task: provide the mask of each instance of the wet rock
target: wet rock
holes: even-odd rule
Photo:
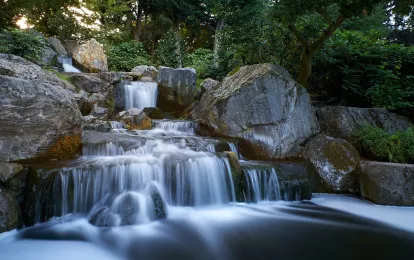
[[[82,89],[79,93],[75,94],[75,98],[79,109],[80,110],[82,115],[86,116],[91,114],[95,106],[104,106],[107,98],[107,93],[97,93],[89,94],[83,90]]]
[[[0,76],[0,127],[0,161],[7,161],[42,159],[61,159],[74,157],[80,150],[81,146],[81,127],[82,121],[81,114],[77,106],[73,93],[63,88],[67,84],[54,75],[49,74],[36,65],[16,56],[0,55],[0,70],[9,70],[10,76]]]
[[[226,77],[216,90],[206,93],[192,114],[193,118],[201,121],[212,129],[218,135],[243,139],[240,143],[241,152],[245,157],[255,159],[272,159],[298,155],[300,150],[300,144],[319,131],[319,126],[313,111],[309,95],[305,89],[289,78],[283,76],[281,69],[270,64],[259,64],[240,68],[238,72],[231,76]]]
[[[167,217],[167,208],[164,200],[158,188],[154,183],[150,183],[148,189],[147,187],[148,193],[149,195],[150,193],[151,200],[154,206],[154,218],[157,220],[163,219]]]
[[[68,54],[65,48],[62,44],[60,40],[58,38],[54,37],[49,37],[47,40],[52,47],[57,53],[58,55],[63,56],[67,56]]]
[[[21,227],[21,211],[19,205],[17,201],[12,194],[5,190],[1,188],[0,189],[0,233],[12,230]]]
[[[163,112],[162,113],[161,109],[154,107],[148,107],[143,109],[143,113],[144,111],[148,117],[152,119],[163,119],[165,118]]]
[[[81,67],[86,71],[91,72],[95,72],[108,71],[108,65],[106,56],[102,45],[94,39],[92,39],[79,46],[75,49],[73,54],[73,58],[77,65]]]
[[[19,164],[14,163],[10,163],[0,162],[0,183],[3,182],[3,183],[14,177],[18,174],[23,170],[23,166]]]
[[[95,75],[82,73],[76,73],[71,75],[70,79],[73,85],[89,93],[98,93],[107,92],[110,84],[109,82],[103,80]]]
[[[322,179],[326,182],[327,186],[333,192],[348,192],[355,193],[359,191],[358,182],[358,177],[360,170],[360,157],[358,151],[349,143],[346,140],[333,138],[322,134],[320,134],[311,138],[306,145],[303,152],[303,157],[307,159],[311,162]]]
[[[114,108],[114,112],[117,113],[118,113],[125,110],[125,86],[129,84],[129,81],[123,80],[114,86],[113,92]]]
[[[145,82],[155,82],[155,80],[150,77],[144,77],[140,79],[140,81]]]
[[[361,195],[365,198],[372,201],[376,204],[398,206],[414,206],[414,165],[393,163],[375,162],[363,161],[361,164],[362,172],[360,176]]]
[[[120,112],[116,117],[115,119],[124,123],[127,125],[129,130],[148,130],[152,128],[153,123],[151,119],[147,115],[144,111],[136,108],[132,108],[127,111]]]
[[[128,225],[133,225],[138,224],[139,221],[138,216],[139,218],[140,208],[139,203],[140,203],[139,199],[137,197],[138,195],[134,193],[130,192],[122,194],[115,200],[113,207],[111,211],[119,215],[121,220],[119,224],[123,226]]]
[[[100,72],[98,75],[98,77],[105,81],[111,83],[109,84],[114,84],[118,83],[125,78],[125,75],[121,72]]]
[[[40,60],[35,62],[38,64],[44,66],[53,66],[56,64],[57,60],[57,53],[51,48],[47,46],[45,46],[41,51],[39,54],[40,58]]]
[[[196,94],[196,80],[197,78],[195,69],[190,68],[176,69],[165,67],[160,67],[158,76],[157,80],[159,84],[158,91],[158,102],[160,109],[166,112],[178,111],[182,111],[194,101]]]
[[[82,129],[85,130],[101,132],[105,133],[107,132],[111,132],[112,128],[111,124],[109,122],[98,120],[96,120],[92,123],[88,123],[83,125]]]
[[[28,168],[23,168],[22,170],[17,173],[17,174],[10,178],[5,182],[3,184],[4,188],[5,188],[12,194],[14,198],[16,198],[19,204],[23,204],[24,198],[26,191],[27,182]]]
[[[412,123],[408,118],[392,113],[385,109],[379,108],[361,108],[337,106],[329,106],[317,109],[317,115],[321,129],[321,132],[329,136],[337,138],[348,138],[367,124],[383,129],[389,133],[394,133],[397,131],[403,131],[414,125]]]
[[[156,80],[158,76],[158,70],[153,66],[152,66],[141,65],[134,68],[133,68],[131,72],[136,74],[140,76],[142,78],[144,77],[148,77],[154,80]]]
[[[94,214],[89,221],[92,225],[94,225],[98,227],[112,227],[120,225],[121,220],[117,214],[112,213],[108,207],[104,207]]]

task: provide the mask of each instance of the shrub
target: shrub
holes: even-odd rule
[[[179,39],[181,40],[179,41],[181,54],[177,52],[177,39],[176,41],[177,36],[174,31],[170,30],[165,35],[157,44],[156,51],[157,63],[164,66],[176,68],[179,67],[180,62],[179,61],[185,57],[185,49],[186,51],[185,43],[180,36]]]
[[[145,52],[143,44],[139,42],[133,41],[124,42],[119,44],[113,45],[108,47],[107,52],[108,61],[110,69],[114,71],[131,71],[135,67],[141,65],[150,65],[150,59],[149,55]]]
[[[197,49],[194,53],[189,54],[185,57],[184,66],[194,68],[197,72],[197,76],[201,78],[211,77],[211,75],[210,71],[212,66],[213,58],[213,53],[211,50],[207,49],[199,48],[201,49]]]
[[[400,131],[393,134],[390,134],[382,129],[374,127],[370,125],[367,125],[361,129],[351,138],[351,142],[359,149],[362,155],[375,160],[399,163],[414,163],[414,130],[411,128],[406,131]]]
[[[17,29],[10,30],[5,30],[0,33],[0,53],[13,54],[24,58],[30,61],[35,62],[40,61],[40,56],[43,50],[47,45],[45,39],[34,31],[25,31]]]

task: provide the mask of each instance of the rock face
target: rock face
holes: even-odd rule
[[[71,75],[70,80],[72,84],[89,93],[96,93],[107,92],[110,85],[110,83],[101,79],[101,78],[95,76],[90,74],[78,73]]]
[[[149,77],[153,79],[154,80],[156,80],[158,76],[158,70],[153,66],[152,66],[141,65],[134,68],[133,68],[131,72],[137,74],[141,77]]]
[[[52,74],[46,73],[37,66],[18,57],[5,55],[0,55],[0,74],[9,76],[0,76],[0,160],[5,162],[37,158],[50,159],[55,158],[59,159],[72,157],[81,149],[81,114],[77,106],[73,93],[63,88],[70,84],[64,82]]]
[[[50,87],[54,86],[59,87],[73,91],[75,91],[75,87],[67,82],[62,80],[54,74],[50,72],[43,70],[41,67],[22,58],[17,56],[5,54],[0,54],[0,75],[12,77],[31,81],[32,82],[38,82],[42,84],[46,84]]]
[[[365,161],[361,163],[362,172],[360,176],[361,195],[365,198],[372,201],[377,204],[399,206],[414,206],[414,165]]]
[[[19,164],[13,163],[8,163],[0,162],[0,182],[4,182],[3,183],[11,179],[23,170],[23,166]]]
[[[346,140],[333,138],[322,134],[319,134],[309,140],[306,145],[303,152],[303,156],[311,162],[322,179],[326,182],[328,189],[334,192],[349,192],[354,193],[358,191],[358,176],[360,169],[360,157],[358,151],[349,143]]]
[[[51,48],[47,46],[45,46],[42,50],[39,56],[40,56],[40,61],[36,62],[40,65],[53,66],[54,66],[56,62],[57,58],[57,53]]]
[[[69,57],[73,57],[74,50],[79,46],[78,42],[75,40],[63,40],[62,43],[64,47],[67,52],[67,54]]]
[[[158,99],[157,103],[162,110],[166,112],[176,111],[180,111],[184,109],[192,103],[196,95],[196,71],[191,68],[176,69],[165,67],[160,67],[157,80],[159,84],[158,93],[159,91]]]
[[[91,72],[95,72],[108,71],[107,57],[104,52],[102,45],[94,39],[92,39],[79,46],[75,49],[73,54],[73,58],[77,64],[87,71]]]
[[[317,115],[321,128],[321,132],[327,135],[338,138],[347,138],[349,137],[363,127],[367,123],[375,127],[381,128],[390,133],[393,133],[400,130],[405,130],[408,128],[413,126],[411,121],[409,119],[390,112],[388,110],[379,108],[360,108],[336,106],[338,107],[324,107],[317,110]]]
[[[147,130],[152,128],[152,121],[150,117],[148,117],[146,113],[142,110],[136,108],[132,108],[127,111],[120,112],[116,117],[116,120],[125,123],[128,127],[129,130]]]
[[[13,196],[12,194],[0,188],[0,233],[15,229],[20,227],[21,225],[21,213],[19,205],[17,201]]]
[[[67,56],[68,54],[65,48],[62,44],[58,38],[54,37],[49,37],[47,40],[52,47],[57,53],[58,55],[63,56]]]
[[[259,64],[240,68],[238,72],[231,76],[225,78],[219,88],[211,92],[206,93],[192,114],[193,118],[200,120],[209,126],[218,134],[230,137],[239,137],[243,139],[241,143],[241,152],[249,158],[260,159],[278,158],[298,155],[300,150],[299,145],[308,138],[319,131],[319,126],[312,109],[310,98],[305,89],[292,80],[284,76],[279,68],[268,64]]]

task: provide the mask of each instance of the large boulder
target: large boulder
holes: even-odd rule
[[[72,157],[81,149],[81,125],[82,121],[81,114],[77,106],[73,93],[63,88],[69,85],[52,74],[42,71],[39,67],[16,56],[0,55],[0,160],[5,162],[38,158],[47,159],[60,159]]]
[[[95,72],[108,71],[108,67],[107,58],[104,52],[103,46],[98,42],[94,39],[92,39],[79,46],[74,50],[73,57],[74,61],[81,67],[85,70],[89,72]]]
[[[77,40],[64,40],[60,43],[62,43],[64,47],[67,52],[67,54],[69,57],[73,57],[74,50],[77,48],[78,48],[79,44],[78,44]]]
[[[22,58],[21,57],[7,54],[0,54],[0,75],[27,80],[34,82],[38,82],[42,84],[46,84],[50,86],[50,87],[54,86],[66,89],[71,91],[75,91],[75,87],[67,82],[62,80],[53,73],[42,69],[41,67]]]
[[[317,172],[326,183],[327,191],[337,192],[354,193],[358,192],[358,175],[360,171],[360,157],[358,151],[349,143],[346,140],[334,138],[321,134],[319,134],[310,139],[307,143],[303,151],[303,157],[309,160],[314,166]]]
[[[98,93],[107,92],[110,85],[110,83],[96,76],[91,74],[80,73],[76,73],[71,75],[70,80],[72,84],[89,93]]]
[[[46,47],[43,47],[39,54],[39,58],[40,58],[36,63],[43,66],[53,66],[56,64],[57,58],[57,54],[53,49],[48,46],[44,46]]]
[[[413,126],[412,122],[408,118],[392,113],[385,109],[379,108],[361,108],[337,106],[331,106],[329,107],[324,107],[317,110],[317,115],[321,129],[321,132],[327,135],[338,138],[348,138],[367,124],[369,124],[375,127],[381,128],[390,133],[406,129]]]
[[[67,56],[68,54],[65,48],[59,39],[55,37],[49,37],[47,40],[52,47],[57,53],[58,55],[63,56]]]
[[[20,227],[22,222],[21,216],[21,212],[19,204],[12,194],[5,190],[0,187],[0,233],[12,230]]]
[[[272,159],[298,155],[300,150],[300,144],[319,131],[318,123],[313,112],[309,95],[304,88],[286,76],[286,72],[279,67],[268,64],[259,64],[240,68],[234,75],[226,77],[218,88],[205,94],[199,104],[192,113],[193,118],[201,121],[212,128],[216,134],[231,137],[242,137],[241,151],[246,157],[257,159]]]
[[[131,72],[138,75],[143,78],[146,77],[153,78],[151,79],[156,80],[158,76],[158,70],[153,66],[141,65],[134,68],[133,68]]]
[[[220,83],[220,82],[210,78],[206,78],[200,85],[202,93],[203,92],[207,92],[212,91],[217,88]]]
[[[157,104],[164,112],[181,111],[183,110],[193,102],[196,96],[196,82],[197,78],[195,69],[189,68],[185,68],[177,69],[165,67],[160,67],[157,80],[159,84],[158,93],[159,91]]]
[[[378,162],[363,161],[361,164],[362,172],[360,176],[361,195],[365,198],[372,201],[377,204],[399,206],[414,206],[414,165]]]

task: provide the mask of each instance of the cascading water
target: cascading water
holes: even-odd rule
[[[113,130],[109,133],[83,131],[83,154],[81,158],[60,164],[53,161],[49,167],[31,169],[28,201],[34,202],[24,206],[27,217],[34,217],[34,222],[47,221],[17,233],[19,238],[35,239],[44,238],[49,241],[37,243],[33,240],[21,240],[27,243],[4,243],[0,235],[0,255],[6,259],[27,259],[27,255],[17,255],[23,251],[35,260],[55,259],[58,254],[60,259],[114,259],[119,260],[132,259],[221,259],[225,260],[242,259],[303,259],[303,252],[312,252],[314,259],[403,259],[404,254],[413,252],[411,245],[414,239],[401,232],[367,220],[307,202],[290,204],[269,202],[276,200],[301,200],[309,191],[306,179],[303,183],[297,178],[302,168],[290,163],[285,165],[266,162],[241,161],[238,172],[223,151],[232,151],[240,158],[235,140],[222,140],[195,136],[196,122],[180,120],[153,120],[153,130],[129,131],[119,122],[110,122]],[[134,82],[125,87],[127,107],[143,108],[156,106],[156,83]],[[96,248],[85,249],[71,240],[87,240],[113,251],[115,255],[97,252]],[[348,250],[364,245],[367,250]],[[365,243],[359,243],[362,236]]]
[[[124,86],[125,90],[125,109],[127,110],[131,108],[135,108],[142,109],[146,107],[156,107],[158,88],[157,83],[153,82],[131,82]]]
[[[62,66],[64,70],[64,72],[73,73],[80,73],[81,71],[75,67],[73,66],[73,62],[71,57],[67,57],[59,56],[58,59],[59,63],[63,65]]]

